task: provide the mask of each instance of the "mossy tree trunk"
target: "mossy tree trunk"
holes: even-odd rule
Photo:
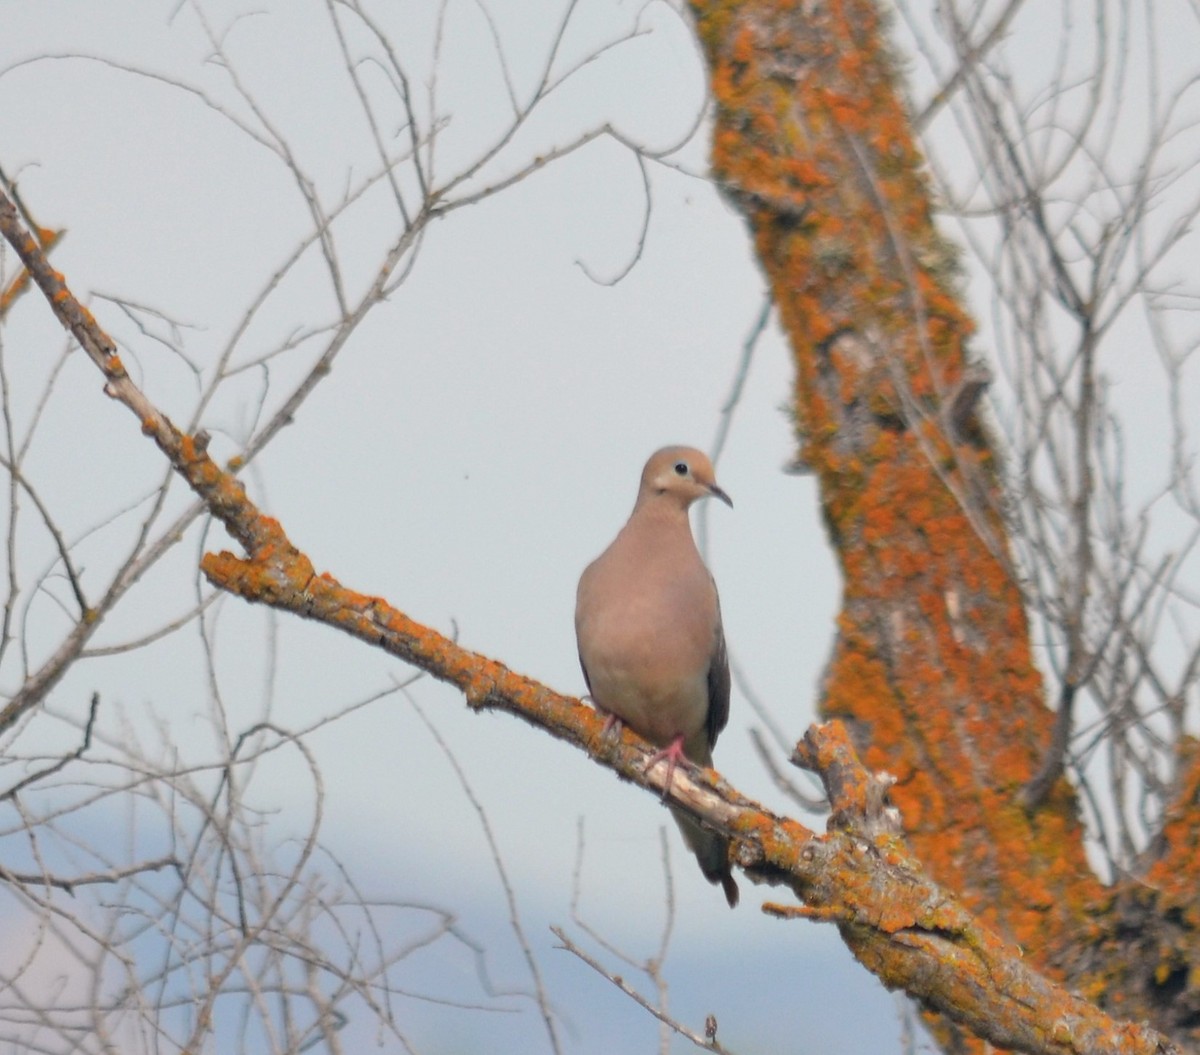
[[[1007,539],[998,451],[975,413],[982,377],[967,352],[972,326],[954,282],[954,254],[937,235],[921,161],[897,86],[878,8],[871,0],[691,0],[716,102],[713,174],[746,217],[793,351],[796,371],[794,410],[802,458],[818,477],[824,513],[845,582],[836,640],[823,685],[822,712],[849,724],[867,766],[891,771],[910,844],[937,880],[960,892],[976,913],[1020,945],[1034,964],[1120,1016],[1147,1020],[1185,1044],[1200,1042],[1196,861],[1200,799],[1196,764],[1157,843],[1158,857],[1145,874],[1116,889],[1104,886],[1089,867],[1074,789],[1060,775],[1044,794],[1028,794],[1051,749],[1054,717],[1032,656],[1028,623]],[[945,1050],[978,1050],[980,1044],[942,1019],[930,1022]]]

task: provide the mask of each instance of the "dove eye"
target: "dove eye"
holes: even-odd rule
[[[686,462],[681,461],[674,464],[674,469],[675,473],[680,476],[685,476],[689,473],[689,468]]]

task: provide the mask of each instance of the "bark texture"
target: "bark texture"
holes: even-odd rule
[[[718,110],[712,157],[716,178],[746,218],[793,350],[796,370],[794,413],[802,460],[818,476],[825,519],[843,572],[844,594],[821,700],[823,714],[845,721],[868,768],[889,770],[911,848],[930,871],[1045,971],[1121,1015],[1150,1021],[1185,1044],[1200,1042],[1197,1011],[1196,821],[1200,781],[1195,767],[1157,846],[1162,859],[1118,890],[1102,886],[1088,866],[1074,791],[1061,775],[1031,811],[1021,795],[1045,762],[1055,721],[1031,655],[1028,625],[1007,542],[997,453],[976,412],[984,375],[967,352],[972,326],[955,285],[955,256],[934,228],[929,191],[896,80],[879,9],[871,0],[691,0]],[[942,1018],[931,1023],[946,1051],[981,1050],[980,1042]]]

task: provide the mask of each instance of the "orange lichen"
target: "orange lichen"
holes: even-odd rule
[[[899,776],[893,795],[918,855],[942,881],[965,893],[973,908],[990,913],[1017,941],[1054,959],[1071,940],[1075,922],[1101,893],[1087,866],[1073,795],[1064,783],[1033,817],[1014,805],[1021,786],[1039,769],[1053,722],[1029,649],[1027,621],[1003,555],[1005,529],[995,475],[979,471],[993,460],[983,436],[969,449],[943,432],[940,404],[963,377],[965,345],[973,327],[947,280],[946,247],[934,227],[921,162],[893,82],[876,9],[868,0],[806,5],[800,19],[793,4],[748,0],[735,5],[692,0],[712,69],[717,112],[712,165],[727,187],[742,191],[757,250],[791,340],[797,372],[795,414],[807,461],[816,473],[845,585],[837,642],[823,682],[823,712],[850,718],[866,763]],[[963,495],[981,496],[967,515]],[[774,75],[781,67],[798,73],[790,79]]]

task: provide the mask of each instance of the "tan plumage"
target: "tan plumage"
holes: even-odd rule
[[[681,756],[700,766],[711,766],[713,745],[729,717],[730,678],[718,596],[715,585],[694,543],[687,514],[691,503],[711,495],[733,506],[727,494],[717,486],[710,459],[698,450],[679,446],[660,449],[646,462],[632,515],[607,549],[583,571],[578,587],[575,620],[581,666],[595,705],[661,749],[650,764],[664,758],[669,765],[667,787]],[[707,879],[720,884],[731,907],[737,903],[738,891],[728,861],[728,839],[707,829],[685,812],[672,808],[673,815]]]

